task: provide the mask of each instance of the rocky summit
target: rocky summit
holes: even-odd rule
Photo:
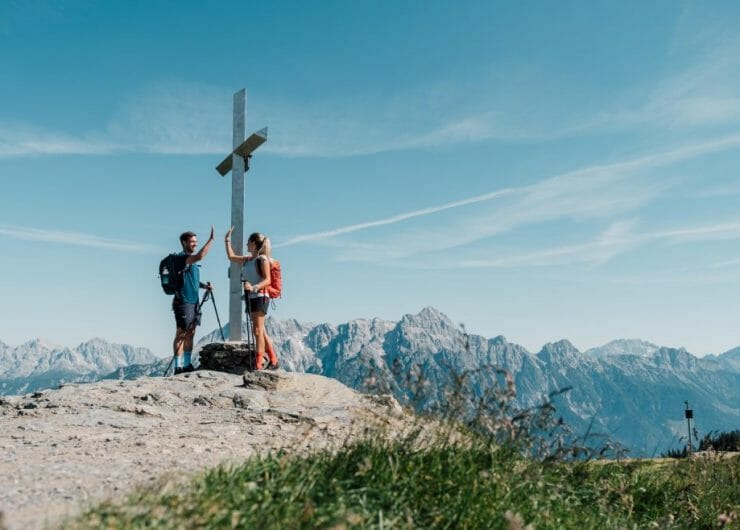
[[[109,380],[87,384],[72,384],[20,397],[0,398],[0,475],[4,484],[0,491],[0,522],[10,530],[56,527],[64,517],[74,515],[86,506],[139,486],[176,484],[189,474],[223,463],[235,462],[272,449],[287,448],[298,451],[330,448],[360,434],[370,424],[380,425],[390,435],[403,425],[403,411],[393,398],[361,395],[333,379],[317,375],[281,372],[248,372],[243,375],[201,370],[173,377],[148,377],[123,381]]]

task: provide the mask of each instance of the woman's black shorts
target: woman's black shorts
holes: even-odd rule
[[[268,311],[270,302],[270,298],[266,297],[258,296],[260,297],[248,298],[247,301],[247,312],[252,313],[258,312],[266,315]]]

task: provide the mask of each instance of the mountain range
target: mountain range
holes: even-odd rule
[[[601,433],[624,445],[635,455],[653,455],[679,445],[686,432],[683,402],[688,401],[694,410],[695,426],[701,433],[737,429],[740,424],[740,347],[719,355],[699,358],[681,348],[666,348],[640,340],[617,340],[582,353],[566,340],[546,344],[535,354],[501,336],[489,338],[467,333],[435,308],[426,308],[416,315],[406,315],[397,322],[374,319],[356,319],[340,325],[306,323],[268,318],[266,327],[276,346],[284,370],[322,374],[334,378],[355,389],[389,391],[402,401],[424,410],[444,402],[448,390],[460,381],[456,374],[466,374],[463,385],[479,397],[503,384],[498,367],[508,371],[516,384],[515,404],[521,408],[539,405],[548,394],[570,387],[554,401],[559,415],[578,432]],[[106,378],[131,378],[162,373],[170,359],[158,359],[146,349],[106,343],[98,338],[72,349],[57,347],[35,340],[13,349],[0,342],[0,394],[13,394],[51,387],[67,381],[89,381]],[[218,329],[199,340],[199,346],[221,340]]]
[[[145,348],[111,343],[99,338],[94,338],[73,348],[57,345],[41,339],[35,339],[15,347],[11,347],[0,341],[0,395],[10,395],[57,387],[62,384],[72,382],[88,382],[101,379],[121,367],[133,365],[151,365],[159,360],[150,350]]]

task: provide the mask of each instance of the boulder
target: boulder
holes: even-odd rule
[[[256,353],[254,345],[243,342],[231,342],[216,342],[204,345],[199,353],[200,359],[200,364],[199,369],[223,372],[240,375],[247,371],[251,371],[255,369],[255,363]],[[263,366],[267,366],[269,360],[263,359]]]

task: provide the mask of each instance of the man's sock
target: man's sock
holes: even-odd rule
[[[175,357],[175,368],[182,368],[183,366],[183,356],[179,355]]]
[[[192,352],[184,352],[184,362],[183,366],[186,367],[191,365],[192,356]]]

